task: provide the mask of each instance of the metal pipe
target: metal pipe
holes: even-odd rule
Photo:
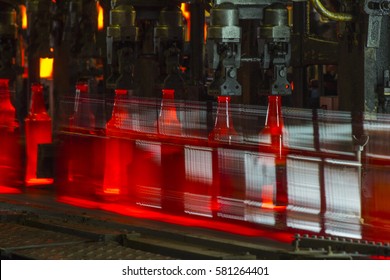
[[[322,4],[321,0],[310,0],[312,4],[318,13],[323,16],[326,17],[331,20],[336,21],[344,21],[342,22],[352,21],[354,20],[354,16],[352,14],[339,12],[334,12],[330,11]]]

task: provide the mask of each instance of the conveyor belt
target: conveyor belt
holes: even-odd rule
[[[109,214],[97,218],[92,211],[87,211],[82,214],[76,215],[70,208],[61,214],[51,209],[46,214],[40,209],[32,207],[30,202],[25,205],[6,204],[3,200],[0,204],[0,250],[2,259],[42,259],[46,260],[55,259],[112,259],[116,260],[125,259],[163,259],[167,260],[172,259],[343,259],[366,258],[370,256],[357,253],[333,250],[303,246],[297,246],[296,242],[292,244],[283,244],[259,238],[249,239],[243,237],[203,230],[155,223],[147,224],[145,220],[139,222],[126,218],[128,222],[121,221],[121,216],[114,217]]]
[[[91,260],[112,259],[116,260],[125,259],[171,259],[170,257],[130,248],[121,245],[114,240],[109,240],[108,236],[114,239],[116,235],[112,234],[103,235],[99,233],[90,233],[79,231],[71,226],[67,227],[47,227],[52,229],[44,229],[45,224],[41,223],[34,223],[19,217],[19,222],[8,221],[0,223],[0,250],[2,259],[44,259],[48,260],[52,259],[56,260],[75,259],[87,259]],[[19,224],[26,222],[27,225]]]

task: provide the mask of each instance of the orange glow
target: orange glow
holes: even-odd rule
[[[207,40],[208,28],[207,23],[210,22],[210,14],[206,9],[205,12],[205,16],[204,31],[204,42],[208,41]]]
[[[103,30],[104,26],[104,16],[103,9],[100,4],[99,2],[96,3],[98,14],[98,19],[97,17],[98,25],[98,29],[99,31]]]
[[[204,42],[206,42],[207,41],[208,27],[206,23],[204,25]]]
[[[26,6],[24,5],[19,5],[19,9],[22,17],[22,29],[25,30],[27,29],[28,25],[26,9]]]
[[[261,197],[262,201],[262,206],[263,208],[272,209],[274,208],[273,197],[273,185],[263,185],[262,188],[262,193]]]
[[[183,16],[186,20],[187,26],[186,36],[185,37],[186,41],[189,41],[190,39],[190,30],[191,26],[190,13],[188,9],[190,5],[183,3],[181,5],[181,9]]]
[[[54,59],[52,58],[40,58],[40,78],[42,78],[51,79],[53,75],[53,63]]]
[[[35,186],[48,185],[53,184],[54,180],[49,178],[34,178],[32,179],[28,179],[26,182],[26,186]]]

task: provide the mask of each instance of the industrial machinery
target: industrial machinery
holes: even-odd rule
[[[210,68],[216,70],[215,77],[209,88],[210,95],[217,91],[217,95],[241,95],[241,87],[237,80],[237,72],[242,60],[252,62],[259,62],[262,69],[267,70],[271,68],[273,72],[271,79],[270,94],[275,95],[286,95],[291,94],[291,86],[287,79],[287,68],[289,65],[291,53],[290,36],[291,33],[288,24],[288,15],[286,3],[258,1],[248,1],[248,3],[241,1],[216,1],[216,5],[211,9],[210,22],[210,26],[208,30],[208,53],[210,64]],[[239,20],[262,20],[261,24],[257,29],[258,48],[259,52],[257,57],[247,58],[241,58],[241,51],[242,31],[239,25]],[[253,13],[254,9],[258,13]]]
[[[134,90],[133,71],[137,53],[138,27],[135,26],[136,12],[130,1],[112,1],[112,8],[110,12],[110,24],[107,28],[107,63],[111,68],[111,74],[107,79],[106,83],[108,88],[116,88],[130,90]]]
[[[33,232],[39,240],[31,238],[32,251],[29,247],[6,243],[7,238],[0,239],[0,258],[93,258],[137,258],[188,258],[253,259],[257,258],[386,259],[390,254],[389,162],[390,152],[387,144],[389,135],[390,83],[389,22],[390,2],[386,0],[347,1],[335,0],[25,0],[13,1],[0,0],[0,148],[0,185],[1,238],[8,228]],[[31,135],[39,137],[44,134],[31,130],[44,125],[47,139],[30,143]],[[28,157],[34,159],[34,165],[26,176],[26,147],[33,145]],[[31,88],[35,89],[35,105],[30,106]],[[50,244],[39,236],[48,236],[57,243]],[[25,183],[24,178],[33,178],[34,184]],[[112,249],[96,255],[103,247]],[[104,255],[108,252],[116,252],[115,257]]]

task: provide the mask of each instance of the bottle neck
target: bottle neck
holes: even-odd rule
[[[283,130],[284,126],[281,108],[281,98],[283,97],[277,96],[269,96],[268,99],[268,104],[266,120],[265,127],[270,130],[271,135],[279,135],[283,133]]]
[[[162,97],[160,115],[160,117],[165,116],[163,117],[177,119],[176,111],[176,107],[174,101],[174,97],[175,91],[172,89],[163,89],[162,92],[163,92]]]
[[[215,123],[215,127],[222,127],[228,129],[232,128],[233,126],[232,116],[230,111],[230,107],[231,97],[229,96],[218,96],[217,103],[218,101],[217,111],[217,115]]]
[[[0,79],[0,95],[3,95],[8,94],[9,90],[9,80],[7,79]]]
[[[8,79],[0,79],[0,109],[1,111],[12,110],[14,109],[12,105],[10,100],[9,81]]]
[[[242,135],[237,133],[233,125],[233,121],[232,114],[230,109],[230,105],[231,97],[229,96],[218,96],[217,113],[215,123],[213,130],[209,133],[209,141],[228,142],[226,143],[239,142],[243,141]]]
[[[130,117],[128,110],[124,103],[128,96],[128,91],[123,89],[116,89],[115,92],[115,96],[111,119],[107,124],[108,129],[109,128],[120,128],[129,121]]]
[[[7,79],[0,79],[0,126],[6,126],[9,128],[14,128],[18,126],[18,124],[16,120],[15,109],[11,102],[11,97],[9,85],[9,80]]]
[[[178,118],[174,98],[175,91],[172,89],[163,89],[162,92],[163,92],[159,117],[158,122],[158,130],[159,134],[172,135],[178,136],[182,133],[181,129],[181,125]]]
[[[128,91],[125,89],[116,89],[115,92],[114,107],[115,109],[115,104],[117,104],[123,102],[126,98],[127,100],[128,95]]]
[[[84,83],[78,82],[76,85],[75,99],[74,106],[74,113],[76,113],[79,111],[79,107],[80,103],[83,99],[88,97],[88,93],[89,89],[88,84],[87,82]]]
[[[79,94],[87,95],[89,90],[89,87],[87,82],[78,82],[76,85],[76,91],[78,91],[81,93]]]

